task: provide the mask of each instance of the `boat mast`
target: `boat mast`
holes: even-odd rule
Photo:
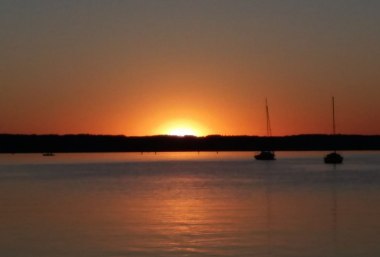
[[[332,100],[332,110],[333,126],[333,135],[337,134],[336,133],[335,118],[335,99],[333,95]]]
[[[266,99],[266,110],[267,126],[267,136],[272,136],[271,126],[270,123],[269,110],[267,98]]]
[[[333,121],[332,119],[333,125],[333,143],[334,153],[336,153],[336,133],[335,116],[335,98],[333,95],[332,100],[332,117]]]

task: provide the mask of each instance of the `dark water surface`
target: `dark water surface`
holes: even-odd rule
[[[153,153],[89,154],[59,154],[53,157],[43,157],[39,155],[0,155],[0,256],[15,257],[30,257],[97,256],[101,257],[142,256],[292,256],[306,257],[323,256],[380,256],[380,152],[344,152],[345,164],[336,166],[322,163],[323,152],[279,152],[277,162],[262,162],[253,160],[253,153]]]

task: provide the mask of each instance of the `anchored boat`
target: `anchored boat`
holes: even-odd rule
[[[336,148],[335,143],[334,141],[334,151],[331,153],[327,154],[324,158],[324,162],[327,164],[340,164],[343,162],[343,158],[340,154],[336,152]],[[336,98],[332,97],[332,114],[333,124],[332,122],[333,128],[333,140],[335,140],[336,133],[335,118],[335,99]]]
[[[270,150],[266,149],[268,150],[263,150],[258,154],[254,156],[256,160],[275,160],[275,155],[274,151]],[[267,136],[270,137],[272,136],[271,126],[270,123],[269,111],[268,102],[266,98],[266,118],[267,132]]]

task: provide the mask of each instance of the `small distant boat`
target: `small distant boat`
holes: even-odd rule
[[[343,161],[343,157],[338,153],[335,150],[331,153],[327,154],[324,158],[324,162],[327,164],[341,164]],[[335,140],[336,131],[335,120],[335,99],[336,98],[332,97],[332,109],[333,127],[333,134]],[[335,148],[335,144],[334,147]]]
[[[47,152],[42,154],[44,156],[54,156],[55,154],[51,152]]]
[[[260,153],[254,156],[256,160],[276,160],[274,151],[268,150],[262,150]],[[270,123],[269,113],[268,102],[266,98],[266,114],[267,132],[267,136],[270,137],[272,136],[271,126]]]
[[[275,160],[275,155],[273,151],[261,151],[259,154],[255,155],[255,159],[258,160]]]
[[[343,157],[339,154],[335,152],[334,152],[327,154],[324,158],[324,162],[327,164],[341,164],[343,161]]]

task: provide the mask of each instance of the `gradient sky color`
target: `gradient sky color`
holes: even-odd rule
[[[346,134],[380,134],[380,1],[370,0],[271,0],[266,1],[232,0],[142,0],[131,1],[102,0],[0,0],[0,133],[60,133],[124,134],[134,136],[165,134],[177,127],[189,127],[198,131],[200,135],[211,134],[234,135],[264,135],[266,131],[265,122],[265,98],[269,98],[273,135],[281,135],[331,132],[331,95],[336,96],[337,131]]]

